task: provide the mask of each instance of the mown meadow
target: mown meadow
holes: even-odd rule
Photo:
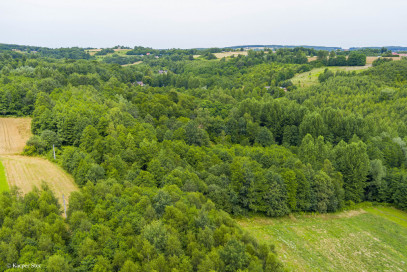
[[[407,213],[391,207],[372,206],[331,214],[318,215],[314,214],[293,215],[281,218],[273,218],[257,217],[238,219],[239,224],[248,231],[260,241],[268,241],[275,245],[280,258],[289,271],[405,271],[407,267]]]

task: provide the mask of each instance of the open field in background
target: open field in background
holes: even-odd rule
[[[32,190],[33,186],[40,188],[42,182],[47,183],[62,205],[62,194],[64,194],[67,203],[71,191],[79,190],[72,177],[66,173],[57,165],[47,160],[40,158],[17,155],[22,153],[26,142],[31,135],[31,118],[0,118],[0,191],[3,191],[13,186],[19,187],[24,194]],[[2,176],[2,165],[4,169]]]
[[[114,49],[115,52],[120,53],[124,53],[125,54],[127,52],[133,50],[131,49]]]
[[[230,57],[233,55],[235,56],[240,55],[244,55],[244,56],[248,55],[248,51],[238,51],[234,52],[228,52],[214,53],[215,56],[220,59],[224,57]],[[104,56],[96,56],[97,58],[101,58],[115,54],[118,54],[123,56],[127,56],[126,53],[132,49],[114,49],[115,53],[110,53]],[[102,50],[103,49],[91,49],[87,50],[84,51],[88,52],[91,56],[93,56],[98,52]],[[374,60],[378,59],[378,57],[367,57],[366,64],[372,64]],[[317,60],[317,56],[312,56],[314,57],[308,57],[308,62],[312,61]],[[392,58],[394,60],[399,60],[402,58],[400,57],[389,57],[387,58]],[[202,55],[194,55],[194,58],[198,58]]]
[[[115,53],[122,55],[125,55],[126,53],[127,52],[131,50],[132,49],[114,49]],[[102,50],[103,49],[91,49],[87,50],[84,50],[87,52],[92,56],[96,54],[98,52]],[[112,55],[112,53],[108,54],[106,55]]]
[[[365,65],[367,66],[334,66],[317,68],[313,69],[310,71],[298,74],[294,76],[291,80],[292,81],[294,85],[302,87],[307,87],[318,83],[318,76],[327,68],[333,72],[342,71],[354,71],[359,72],[370,67],[370,65]]]
[[[290,271],[407,271],[407,213],[390,207],[371,207],[331,214],[313,215],[292,215],[288,217],[278,218],[255,217],[236,220],[239,224],[257,238],[259,242],[268,242],[276,245],[276,250],[280,259]]]
[[[378,59],[380,57],[367,57],[366,60],[366,64],[372,64],[374,60]],[[393,59],[393,61],[401,60],[401,57],[383,57],[386,58]]]
[[[241,55],[245,56],[248,55],[248,51],[237,51],[235,52],[228,52],[214,53],[215,56],[220,59],[224,57],[231,57],[232,55],[236,56]]]
[[[88,49],[90,50],[85,50],[85,52],[89,53],[89,55],[93,56],[94,55],[98,52],[102,50],[103,49]]]
[[[366,64],[372,64],[374,60],[378,59],[380,57],[370,56],[369,58],[369,55],[366,59]],[[312,56],[314,57],[308,57],[308,61],[310,62],[316,60],[317,60],[317,56]],[[394,60],[399,60],[402,58],[400,57],[384,57],[387,58],[392,58]]]
[[[235,56],[242,55],[244,56],[248,55],[248,51],[238,51],[234,52],[228,52],[214,53],[215,56],[219,59],[220,59],[224,57],[231,57],[232,55]],[[195,55],[192,57],[197,58],[198,58],[202,55]]]
[[[120,65],[124,67],[133,65],[137,65],[143,63],[143,61],[136,61],[138,62],[133,62],[135,63]]]

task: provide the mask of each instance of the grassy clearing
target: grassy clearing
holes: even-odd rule
[[[407,216],[406,212],[401,211],[394,208],[386,208],[382,207],[382,208],[367,208],[363,209],[370,213],[387,219],[388,220],[393,222],[405,228],[407,228]]]
[[[124,67],[128,66],[137,65],[143,63],[143,61],[136,61],[138,62],[133,62],[135,63],[120,65]]]
[[[308,87],[310,86],[318,83],[318,76],[324,72],[324,71],[327,67],[320,67],[322,68],[317,68],[313,69],[310,71],[298,74],[293,78],[290,80],[294,83],[292,84],[302,87]],[[335,73],[335,72],[340,71],[354,71],[359,72],[370,67],[371,66],[368,65],[364,66],[332,66],[327,68],[330,70]]]
[[[85,52],[89,53],[89,55],[93,56],[94,55],[98,52],[102,50],[103,49],[88,49],[90,50],[85,50]]]
[[[7,181],[4,167],[1,161],[0,162],[0,193],[5,191],[9,191],[9,187]]]
[[[251,233],[260,241],[274,243],[280,258],[289,270],[294,271],[407,271],[407,213],[398,210],[390,207],[372,207],[332,214],[316,215],[297,215],[281,218],[271,218],[259,217],[242,219],[238,220],[239,224]]]

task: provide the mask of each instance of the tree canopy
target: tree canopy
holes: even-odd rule
[[[189,50],[157,50],[137,47],[130,51],[137,55],[148,53],[142,64],[129,66],[84,59],[51,57],[7,51],[0,54],[0,111],[2,115],[32,116],[32,137],[25,148],[25,154],[43,156],[53,161],[52,144],[56,150],[56,162],[74,177],[81,190],[71,195],[67,218],[61,218],[61,206],[46,185],[22,197],[17,190],[0,194],[0,266],[3,271],[8,263],[38,262],[51,271],[172,271],[278,271],[283,269],[272,246],[260,244],[240,228],[231,216],[257,214],[269,216],[283,216],[293,212],[334,212],[354,203],[365,201],[387,202],[406,210],[407,174],[406,170],[407,150],[406,104],[407,94],[407,60],[376,63],[375,67],[360,73],[322,73],[320,83],[307,88],[298,88],[289,81],[296,73],[308,71],[316,65],[308,63],[306,55],[319,52],[306,49],[280,49],[275,52],[251,51],[248,55],[219,60],[209,57],[218,50],[207,50],[207,58],[191,59]],[[358,65],[363,62],[360,52],[348,56]],[[326,53],[319,53],[320,61],[328,59]]]

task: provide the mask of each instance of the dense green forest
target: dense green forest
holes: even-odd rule
[[[0,194],[0,266],[3,271],[9,263],[40,263],[50,271],[176,271],[274,271],[284,270],[272,245],[260,244],[240,229],[231,217],[256,213],[271,216],[281,216],[296,212],[334,212],[363,201],[390,203],[401,209],[407,209],[407,108],[407,60],[376,63],[374,67],[360,73],[326,71],[319,84],[306,88],[298,88],[289,81],[296,74],[324,65],[327,54],[304,49],[279,49],[275,52],[249,51],[248,55],[217,60],[207,56],[195,60],[189,50],[151,51],[152,56],[144,56],[142,64],[124,67],[116,63],[92,60],[30,54],[6,51],[0,54],[0,111],[1,115],[32,116],[33,137],[28,141],[24,153],[32,156],[42,155],[52,160],[52,145],[56,146],[56,162],[74,177],[81,190],[71,195],[67,218],[61,217],[61,207],[47,186],[23,196],[14,190]],[[351,53],[347,61],[354,60],[354,65],[362,65],[363,53]],[[131,55],[146,54],[145,48],[134,48]],[[308,55],[319,55],[321,59],[308,64]]]

